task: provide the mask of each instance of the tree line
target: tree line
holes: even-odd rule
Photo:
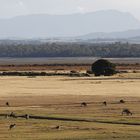
[[[140,57],[140,44],[119,43],[95,43],[73,43],[51,42],[53,43],[49,42],[48,43],[32,44],[13,43],[9,44],[0,44],[0,57]]]

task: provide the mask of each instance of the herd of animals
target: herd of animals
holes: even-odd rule
[[[13,117],[11,118],[16,118],[17,117],[14,112],[10,112],[12,113],[6,115],[6,118]],[[10,130],[16,127],[16,124],[12,124],[9,126],[9,130]],[[25,113],[24,118],[29,119],[29,115],[27,113],[26,115]],[[10,106],[9,102],[6,102],[6,106],[9,107],[10,107]]]
[[[132,112],[128,109],[127,108],[122,110],[122,115],[126,114],[127,115],[132,115]],[[9,113],[11,114],[6,115],[6,118],[11,117],[16,118],[17,117],[14,112]],[[81,107],[87,107],[88,105],[88,103],[84,102],[82,102],[81,105]],[[9,126],[9,130],[10,130],[16,127],[16,124],[12,124]],[[23,117],[26,119],[29,119],[31,117],[27,114],[26,113]],[[107,106],[107,102],[105,100],[102,104],[105,106]],[[6,106],[9,107],[10,107],[10,106],[9,102],[6,102]],[[123,100],[118,101],[123,104],[126,102]],[[59,129],[60,126],[56,126],[56,129]]]
[[[132,115],[132,112],[128,109],[123,109],[122,111],[122,115],[126,114],[127,115]],[[81,105],[83,107],[87,107],[87,103],[86,102],[82,102]],[[103,103],[104,106],[107,106],[107,102],[105,100]],[[123,100],[118,101],[123,104],[126,102]]]

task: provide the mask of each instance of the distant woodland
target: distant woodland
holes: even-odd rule
[[[53,43],[49,43],[31,44],[13,43],[7,44],[1,43],[0,46],[0,57],[140,57],[140,44],[136,44],[120,43],[104,43],[98,44],[94,43],[64,43],[57,42]]]

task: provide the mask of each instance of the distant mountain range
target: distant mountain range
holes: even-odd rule
[[[140,29],[133,29],[135,30],[130,30],[119,32],[113,32],[107,33],[103,32],[91,33],[81,36],[78,37],[78,38],[87,40],[88,39],[129,39],[134,38],[132,39],[137,38],[139,37],[140,39]]]
[[[115,10],[109,10],[105,11],[101,11],[90,13],[81,14],[63,15],[49,15],[45,14],[35,15],[20,16],[9,19],[0,19],[0,38],[33,38],[64,37],[69,37],[78,36],[82,38],[126,38],[130,37],[139,36],[140,34],[140,30],[134,30],[136,29],[140,29],[140,21],[138,20],[129,13],[120,12]],[[130,31],[125,31],[128,30]],[[126,32],[121,32],[124,31]]]

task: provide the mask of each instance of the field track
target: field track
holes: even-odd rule
[[[52,120],[59,121],[69,121],[84,122],[90,122],[108,124],[112,124],[127,125],[136,125],[140,126],[140,123],[138,122],[134,123],[126,122],[117,122],[113,121],[115,122],[108,121],[104,121],[91,119],[82,119],[78,118],[80,119],[76,118],[65,118],[55,117],[41,116],[30,116],[30,119],[45,120],[50,120],[54,121]],[[25,118],[25,115],[18,115],[20,116],[15,116],[15,118]],[[0,114],[1,117],[5,117],[8,115],[6,114]]]

